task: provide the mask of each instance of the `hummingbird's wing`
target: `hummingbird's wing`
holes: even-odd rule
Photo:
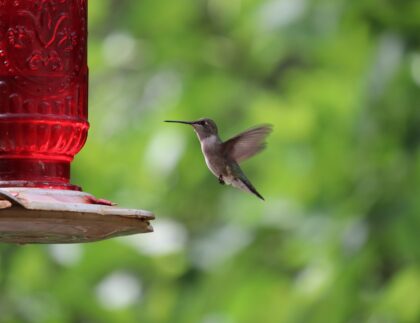
[[[223,150],[226,156],[239,163],[251,157],[259,152],[266,147],[264,141],[267,136],[272,130],[272,125],[261,125],[243,132],[232,138],[223,143]]]

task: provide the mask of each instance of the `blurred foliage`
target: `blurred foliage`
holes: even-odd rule
[[[0,246],[0,322],[178,322],[182,323],[311,322],[367,322],[371,323],[420,322],[420,198],[420,1],[386,0],[89,0],[90,130],[88,142],[73,164],[73,182],[82,185],[84,190],[127,206],[155,211],[155,233],[83,245],[29,246]],[[250,195],[220,184],[207,170],[195,134],[188,126],[162,123],[165,118],[190,120],[206,116],[217,121],[223,139],[256,124],[267,122],[274,124],[274,131],[268,139],[268,149],[242,166],[245,172],[266,199],[265,203]]]

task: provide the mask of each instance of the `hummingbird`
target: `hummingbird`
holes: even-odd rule
[[[226,184],[255,195],[260,199],[264,200],[263,196],[258,192],[239,166],[241,162],[255,155],[265,148],[265,138],[272,130],[271,124],[256,126],[241,133],[223,142],[219,137],[217,124],[211,119],[207,118],[202,118],[195,121],[164,120],[165,122],[178,123],[191,125],[196,133],[201,145],[201,149],[207,166],[212,173],[218,178],[220,184]]]

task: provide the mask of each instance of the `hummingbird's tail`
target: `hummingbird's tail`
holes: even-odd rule
[[[237,163],[232,163],[230,166],[232,176],[226,177],[223,178],[226,183],[231,185],[243,191],[253,194],[262,200],[265,200],[262,195],[258,192],[243,172],[240,167]],[[235,174],[235,176],[232,175]]]
[[[243,176],[237,178],[233,178],[225,179],[227,184],[229,184],[241,190],[255,195],[262,200],[264,200],[263,196],[259,193],[247,178],[243,175]]]
[[[262,200],[265,201],[265,199],[263,197],[255,188],[247,178],[243,179],[239,179],[246,187],[249,192],[255,195]]]

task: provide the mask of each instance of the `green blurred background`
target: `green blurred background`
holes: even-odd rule
[[[190,323],[317,322],[366,322],[371,323],[420,322],[420,106],[420,1],[386,0],[89,0],[90,130],[88,142],[73,164],[73,181],[94,195],[115,201],[124,206],[155,211],[154,233],[82,245],[23,246],[0,245],[0,322],[171,322]],[[189,126],[162,123],[164,119],[193,119],[211,116],[219,125],[224,140],[253,125],[268,122],[275,126],[264,152],[243,164],[243,169],[267,202],[229,187],[222,187],[206,167],[195,135]]]

